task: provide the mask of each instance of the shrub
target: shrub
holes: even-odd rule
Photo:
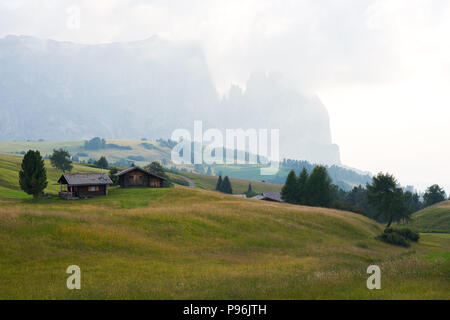
[[[403,229],[393,229],[394,232],[402,236],[406,239],[417,243],[420,237],[418,233],[411,230],[412,229],[405,228],[401,228]]]
[[[406,247],[410,247],[409,241],[417,242],[420,237],[418,233],[406,228],[399,229],[389,228],[385,228],[384,233],[376,237],[379,240],[395,245]]]
[[[388,232],[390,233],[384,233],[376,237],[377,239],[387,243],[399,246],[406,247],[410,247],[410,245],[406,238],[402,236],[397,233],[393,232]]]

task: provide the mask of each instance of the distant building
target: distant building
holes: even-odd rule
[[[119,178],[119,183],[122,188],[135,187],[143,187],[158,188],[162,188],[165,178],[158,176],[147,171],[139,167],[130,167],[116,174]]]
[[[59,196],[68,200],[72,199],[87,198],[101,196],[106,196],[108,193],[107,187],[113,183],[107,174],[103,173],[91,173],[89,174],[64,174],[59,178],[58,182],[60,185],[60,189]],[[62,185],[67,185],[67,190],[63,191]]]
[[[259,200],[269,201],[276,202],[285,202],[281,199],[281,195],[280,192],[264,192],[261,194],[253,197],[250,199]]]
[[[234,194],[233,196],[241,198],[247,198],[246,194]]]

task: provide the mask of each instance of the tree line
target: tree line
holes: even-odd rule
[[[231,183],[228,176],[225,176],[222,180],[222,176],[220,175],[216,184],[216,186],[215,190],[220,192],[228,194],[232,194],[233,193]]]
[[[287,177],[281,192],[281,196],[284,201],[294,204],[333,208],[355,212],[369,217],[380,222],[384,222],[389,226],[394,222],[409,221],[411,214],[420,210],[424,207],[446,200],[445,191],[437,185],[430,186],[423,196],[423,202],[418,194],[403,190],[393,175],[386,173],[380,173],[372,178],[371,182],[367,183],[365,187],[361,186],[355,187],[350,191],[345,191],[333,184],[326,167],[318,165],[312,171],[310,175],[304,167],[297,178],[294,170],[291,170]]]

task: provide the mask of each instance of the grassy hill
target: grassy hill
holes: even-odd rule
[[[346,299],[417,298],[449,298],[448,291],[450,263],[448,256],[450,235],[423,235],[421,243],[407,249],[391,246],[377,241],[373,237],[383,229],[380,225],[364,217],[351,213],[326,209],[304,207],[242,199],[202,190],[177,187],[170,189],[112,189],[108,197],[71,202],[57,199],[33,200],[0,200],[0,298],[81,299],[279,299],[318,299],[333,298]],[[383,273],[382,291],[369,291],[366,287],[366,268],[373,263],[379,265]],[[65,286],[67,275],[65,269],[72,264],[79,265],[82,271],[82,291],[69,291]]]
[[[28,195],[20,189],[18,180],[19,178],[18,174],[21,166],[22,157],[19,156],[0,154],[0,198],[15,198],[20,199],[33,197]],[[47,171],[48,186],[45,192],[50,193],[57,194],[60,188],[57,181],[61,174],[56,169],[52,167],[49,160],[45,160],[45,164]],[[99,172],[102,170],[77,164],[75,164],[72,173],[84,173]]]
[[[17,154],[25,152],[29,150],[39,150],[43,156],[52,154],[53,149],[63,148],[67,150],[73,155],[77,155],[81,161],[88,161],[90,158],[97,159],[104,155],[110,163],[126,159],[135,163],[143,166],[152,161],[166,159],[170,159],[170,149],[162,146],[157,142],[134,140],[112,140],[108,139],[106,144],[122,147],[128,147],[132,150],[123,150],[113,147],[109,147],[105,149],[95,150],[84,150],[84,141],[66,141],[58,142],[36,141],[17,141],[11,142],[0,141],[0,152],[6,153]],[[143,159],[141,160],[132,160],[134,159]]]
[[[422,232],[450,233],[450,201],[445,201],[422,210],[413,215],[413,219],[409,225],[414,228]]]
[[[170,189],[129,189],[111,188],[108,197],[74,201],[67,201],[56,198],[35,200],[26,198],[15,186],[20,157],[0,156],[0,175],[0,195],[0,299],[311,299],[449,299],[448,290],[450,282],[450,234],[422,234],[420,242],[408,249],[392,246],[373,239],[384,227],[363,216],[338,210],[297,206],[238,198],[210,191],[177,186]],[[367,267],[373,264],[379,265],[382,271],[382,290],[369,291],[366,287]],[[67,267],[74,264],[80,266],[82,274],[82,289],[71,291],[66,288]],[[49,177],[56,178],[56,172],[49,167]],[[96,170],[78,165],[75,170]],[[58,186],[49,185],[50,191],[57,191]]]
[[[110,164],[118,166],[126,166],[133,162],[137,165],[142,166],[148,165],[151,161],[159,161],[171,168],[175,167],[179,171],[183,169],[189,172],[193,172],[203,174],[209,170],[216,175],[222,174],[232,178],[256,181],[261,181],[269,182],[273,184],[284,184],[286,178],[292,167],[282,167],[281,165],[276,175],[261,175],[260,169],[263,167],[259,165],[239,164],[224,164],[204,165],[197,168],[190,164],[176,165],[170,161],[171,157],[171,149],[167,141],[115,140],[107,139],[105,142],[105,148],[97,150],[86,150],[84,146],[84,141],[61,141],[57,142],[37,141],[0,141],[0,152],[12,154],[21,154],[31,149],[40,151],[43,156],[50,155],[54,149],[62,148],[67,150],[81,162],[87,162],[91,159],[97,160],[104,155]],[[346,190],[350,189],[354,186],[365,185],[368,179],[367,175],[356,170],[345,168],[338,166],[333,166],[328,168],[329,173],[334,183]],[[311,171],[314,165],[307,162],[303,162],[307,169]],[[297,174],[300,169],[297,167]]]
[[[233,194],[244,194],[247,190],[250,182],[252,186],[252,190],[257,193],[268,192],[280,192],[283,185],[267,183],[258,181],[252,181],[234,178],[230,178],[231,186],[232,184]],[[216,184],[219,177],[192,173],[180,172],[178,174],[182,175],[190,179],[194,182],[196,187],[201,189],[208,190],[215,190]]]
[[[0,198],[15,198],[20,199],[32,197],[20,190],[18,182],[18,174],[23,156],[15,155],[0,154]],[[243,193],[247,191],[250,182],[254,191],[260,193],[274,191],[281,191],[281,185],[231,178],[230,180],[235,194]],[[181,172],[177,174],[190,178],[195,184],[197,188],[208,190],[215,190],[216,183],[218,178],[214,176],[210,176],[191,173]],[[59,185],[56,183],[61,173],[52,167],[49,160],[45,160],[45,164],[47,170],[48,186],[45,192],[55,194],[59,191]],[[100,172],[100,169],[90,167],[80,164],[74,163],[74,168],[71,173],[81,173]],[[175,182],[184,183],[179,179],[173,177]]]

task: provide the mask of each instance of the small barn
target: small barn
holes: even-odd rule
[[[285,202],[281,199],[281,195],[280,192],[263,192],[262,194],[252,197],[251,199],[268,201],[277,202]]]
[[[60,191],[59,196],[66,199],[70,199],[87,198],[101,196],[106,196],[108,193],[107,187],[113,183],[109,176],[104,173],[92,173],[88,174],[63,174],[58,181],[60,185]],[[67,185],[67,189],[63,191],[63,185]]]
[[[166,179],[157,175],[151,173],[139,167],[130,167],[116,174],[119,178],[119,183],[122,188],[135,187],[142,187],[159,188],[163,188],[163,183]]]

